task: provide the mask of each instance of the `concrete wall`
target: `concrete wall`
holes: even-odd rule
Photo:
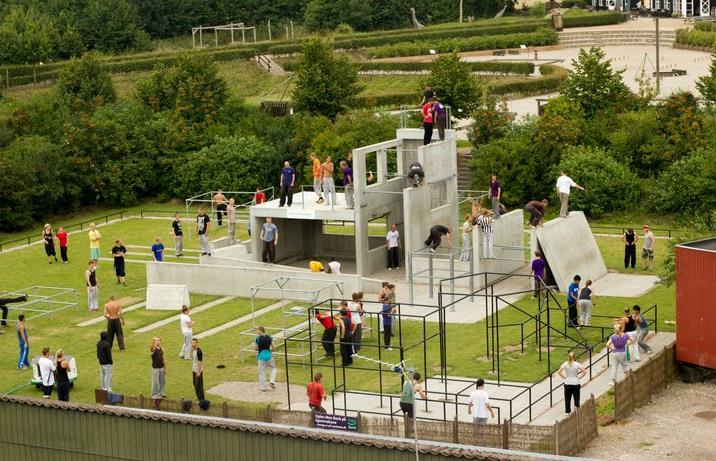
[[[500,245],[514,247],[525,247],[524,220],[523,210],[517,209],[501,216],[498,220],[493,221],[493,259],[484,258],[482,254],[482,234],[478,226],[473,229],[473,246],[475,258],[475,266],[476,272],[486,272],[511,273],[525,265],[527,261],[513,261],[523,257],[525,251],[510,250],[499,248]]]
[[[313,240],[305,237],[313,234],[316,221],[310,220],[285,219],[277,218],[272,221],[277,227],[279,235],[278,244],[276,248],[276,262],[305,256],[313,251]],[[265,218],[258,217],[252,215],[252,229],[254,229],[257,237],[252,239],[251,246],[252,258],[256,261],[261,261],[262,255],[262,243],[259,237],[262,226],[265,222]]]

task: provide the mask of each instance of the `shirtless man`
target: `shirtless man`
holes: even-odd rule
[[[216,207],[217,219],[218,226],[222,226],[222,215],[226,214],[228,201],[221,190],[218,190],[216,194],[212,197]]]
[[[114,295],[110,295],[109,300],[104,307],[104,315],[108,320],[107,324],[108,340],[111,349],[114,339],[116,334],[120,352],[125,350],[125,349],[122,325],[124,324],[124,318],[120,303],[116,301]]]
[[[321,166],[323,185],[323,191],[325,195],[325,201],[326,205],[337,205],[336,200],[337,202],[334,178],[333,180],[334,165],[330,156],[328,155]]]

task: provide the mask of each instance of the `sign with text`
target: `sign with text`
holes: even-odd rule
[[[355,432],[358,431],[358,420],[356,417],[352,417],[325,413],[313,412],[313,428],[334,430],[351,431]]]

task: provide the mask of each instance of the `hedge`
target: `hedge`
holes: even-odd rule
[[[576,15],[573,16],[568,14],[563,16],[563,27],[566,28],[585,27],[617,24],[626,21],[627,16],[618,12],[607,12],[605,13],[592,13]]]
[[[420,100],[420,94],[415,91],[410,92],[398,93],[382,95],[366,95],[357,97],[358,105],[359,108],[390,107],[394,107],[396,108],[402,105],[417,106]]]
[[[489,72],[507,74],[529,75],[533,73],[535,67],[533,63],[529,62],[508,62],[487,61],[483,62],[464,62],[473,72]],[[359,71],[379,71],[392,72],[396,71],[409,72],[430,71],[432,62],[360,62],[355,64]],[[296,65],[296,61],[291,61],[281,64],[284,70],[290,72],[295,71]]]
[[[710,22],[698,20],[694,22],[694,29],[699,31],[708,32],[712,32],[716,31],[716,24]]]
[[[676,31],[676,43],[694,46],[706,47],[709,48],[713,47],[716,42],[716,32],[707,32],[700,30],[678,29]]]

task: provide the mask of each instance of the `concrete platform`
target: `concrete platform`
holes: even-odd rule
[[[659,280],[659,276],[615,273],[609,273],[594,282],[593,286],[596,296],[629,297],[641,297],[656,286]]]
[[[280,199],[271,200],[259,205],[251,206],[252,212],[255,216],[263,218],[269,216],[275,218],[310,220],[330,220],[355,222],[355,213],[353,209],[347,209],[345,198],[343,193],[337,193],[337,205],[333,206],[322,204],[317,204],[315,194],[311,191],[293,193],[293,201],[290,207],[286,205],[279,207]]]

